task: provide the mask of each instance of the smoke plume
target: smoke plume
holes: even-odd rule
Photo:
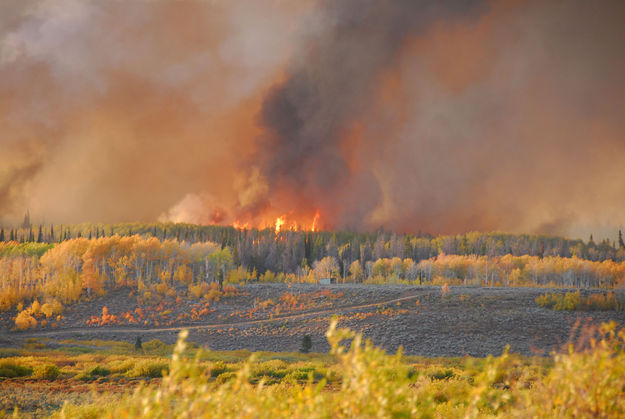
[[[162,220],[265,226],[280,216],[306,226],[319,210],[325,228],[416,230],[444,233],[471,230],[502,230],[602,236],[602,230],[625,223],[624,167],[625,145],[625,56],[621,52],[625,36],[625,5],[620,1],[433,1],[314,0],[306,1],[148,1],[10,0],[0,3],[0,223],[16,223],[28,207],[35,221],[56,222]]]

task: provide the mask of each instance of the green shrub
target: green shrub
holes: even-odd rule
[[[267,377],[275,379],[281,379],[285,377],[288,373],[287,366],[284,361],[275,359],[275,360],[268,361],[260,363],[254,366],[252,373],[252,376],[255,378]]]
[[[103,377],[108,375],[112,372],[110,370],[99,366],[96,366],[89,370],[88,374],[93,377]]]
[[[142,343],[142,348],[145,353],[148,354],[160,356],[166,356],[170,355],[173,351],[173,345],[169,345],[157,339],[155,339]]]
[[[445,369],[443,370],[439,370],[429,375],[431,379],[440,380],[444,380],[449,379],[455,377],[455,374],[453,370],[449,369]]]
[[[213,363],[210,368],[210,373],[211,377],[215,378],[226,372],[232,371],[231,370],[225,362],[221,361],[216,361],[218,362]]]
[[[13,362],[8,361],[0,363],[0,377],[9,378],[13,378],[17,377],[28,376],[33,373],[33,369]]]
[[[34,369],[33,376],[34,378],[48,380],[55,380],[60,374],[59,368],[55,365],[42,365],[38,366]]]
[[[227,371],[229,372],[224,372],[217,376],[216,379],[216,383],[221,384],[225,383],[230,380],[234,379],[236,377],[236,373],[235,372]]]
[[[133,369],[126,373],[131,377],[135,378],[139,377],[156,378],[160,378],[169,371],[169,366],[167,362],[157,361],[144,360],[136,363]]]
[[[618,298],[613,292],[603,293],[595,293],[591,294],[587,297],[582,297],[579,291],[574,292],[569,292],[565,294],[559,293],[548,293],[538,296],[535,301],[539,305],[546,308],[560,311],[564,310],[569,311],[577,310],[582,311],[605,310],[625,310],[625,302]]]

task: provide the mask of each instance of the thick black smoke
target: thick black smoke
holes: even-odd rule
[[[371,213],[380,202],[380,190],[377,181],[367,168],[359,173],[353,173],[340,146],[348,128],[370,105],[374,91],[384,71],[395,64],[398,55],[408,38],[421,35],[437,22],[457,19],[472,19],[486,6],[484,1],[470,0],[459,1],[417,0],[380,1],[370,0],[321,1],[320,13],[311,22],[310,36],[303,43],[288,65],[286,80],[271,90],[264,101],[261,113],[261,124],[266,133],[258,139],[258,148],[261,152],[254,156],[268,182],[270,192],[278,195],[278,206],[322,207],[338,226],[362,226],[363,217]]]
[[[265,132],[257,141],[259,153],[253,155],[266,179],[273,206],[280,208],[321,208],[334,227],[375,228],[381,226],[403,231],[457,232],[471,229],[529,231],[577,235],[622,223],[623,198],[617,197],[625,182],[622,172],[625,96],[625,57],[621,51],[625,36],[625,3],[618,1],[594,3],[575,1],[565,4],[555,1],[397,1],[385,2],[348,0],[321,2],[319,15],[288,65],[285,80],[271,90],[264,101],[260,120]]]

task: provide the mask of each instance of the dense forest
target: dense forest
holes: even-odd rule
[[[383,258],[410,258],[417,262],[443,254],[450,255],[470,255],[494,257],[508,255],[546,257],[550,256],[575,257],[592,261],[625,261],[625,244],[619,231],[619,243],[608,241],[594,242],[592,234],[587,242],[546,235],[472,232],[454,235],[433,236],[427,233],[411,234],[396,234],[382,230],[375,232],[337,232],[283,231],[247,229],[213,225],[207,226],[187,224],[159,223],[92,224],[36,226],[30,225],[29,217],[25,217],[24,224],[19,228],[0,228],[0,242],[6,241],[48,243],[57,243],[74,238],[96,238],[116,235],[129,236],[136,234],[147,237],[191,243],[210,241],[232,249],[235,262],[261,273],[267,270],[289,273],[295,273],[297,268],[329,255],[336,258],[342,272],[346,272],[352,261],[359,260],[362,265]]]
[[[230,227],[177,224],[135,224],[20,227],[16,229],[0,229],[0,310],[9,310],[27,302],[49,301],[51,305],[69,304],[82,298],[90,298],[118,287],[128,287],[144,300],[178,294],[181,288],[188,294],[206,294],[210,284],[238,284],[250,281],[279,282],[315,282],[320,278],[332,277],[338,281],[378,283],[448,284],[486,286],[544,286],[613,288],[625,282],[625,250],[606,241],[598,243],[535,235],[518,235],[499,233],[470,233],[450,236],[402,235],[380,231],[376,233],[336,232],[306,232],[263,230],[241,230]]]

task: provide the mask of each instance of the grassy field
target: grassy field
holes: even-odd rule
[[[484,358],[428,358],[386,354],[347,329],[337,329],[334,321],[327,334],[331,349],[330,354],[233,351],[207,351],[185,342],[186,332],[182,332],[177,345],[169,345],[157,340],[142,342],[141,348],[131,342],[29,339],[22,348],[3,349],[0,353],[0,407],[8,414],[17,409],[19,416],[94,417],[337,417],[480,417],[485,416],[590,417],[616,417],[625,413],[625,355],[622,350],[625,339],[625,332],[616,333],[614,324],[587,332],[597,339],[588,339],[587,345],[548,357],[525,357],[505,352],[501,356]]]
[[[67,401],[69,411],[87,414],[92,405],[107,406],[127,396],[140,387],[148,391],[160,388],[163,384],[163,375],[169,377],[174,345],[168,345],[156,339],[141,343],[141,348],[130,342],[91,340],[55,340],[31,338],[20,348],[0,349],[0,407],[8,414],[16,407],[23,416],[44,416],[59,411]],[[187,343],[180,356],[190,361],[199,376],[209,385],[217,387],[240,380],[240,374],[244,373],[246,385],[259,386],[294,387],[319,386],[325,392],[339,392],[343,381],[344,365],[336,354],[284,352],[216,351],[201,350],[196,345]],[[428,358],[402,355],[398,364],[397,374],[406,376],[411,386],[426,379],[439,389],[435,399],[444,404],[447,398],[445,393],[454,389],[468,391],[474,378],[483,372],[489,361],[482,358]],[[530,380],[541,379],[553,364],[550,358],[510,356],[511,374]]]

